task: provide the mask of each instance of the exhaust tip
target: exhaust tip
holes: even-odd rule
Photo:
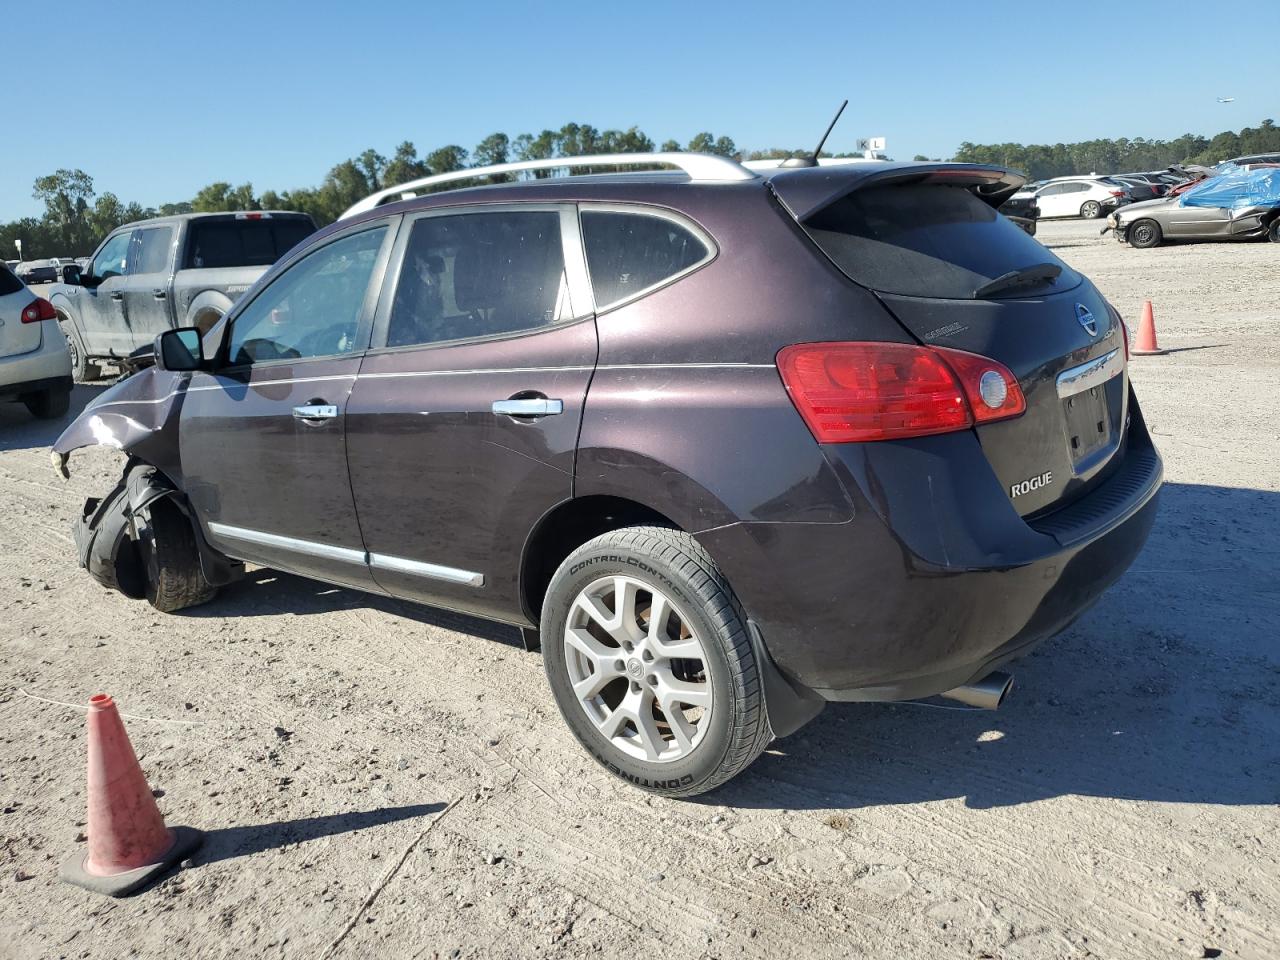
[[[958,687],[940,694],[944,698],[957,701],[978,709],[995,710],[999,708],[1007,697],[1013,687],[1013,675],[1000,671],[994,671],[976,682]]]

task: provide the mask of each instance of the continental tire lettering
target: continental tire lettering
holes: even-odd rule
[[[693,780],[692,775],[685,775],[681,777],[667,780],[652,780],[625,771],[599,753],[595,753],[597,760],[611,773],[640,787],[660,789],[673,789],[691,784]]]
[[[612,563],[636,568],[658,580],[677,594],[680,599],[688,601],[689,599],[685,591],[662,572],[654,568],[638,557],[626,557],[614,555],[603,555],[583,559],[570,567],[569,574],[574,575],[594,564],[601,563]]]

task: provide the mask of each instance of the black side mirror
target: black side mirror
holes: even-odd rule
[[[190,327],[166,331],[158,335],[154,342],[154,350],[156,365],[160,369],[170,371],[189,371],[201,369],[204,364],[201,334],[195,327]]]
[[[70,285],[80,285],[82,270],[79,265],[71,264],[62,266],[61,271],[62,283]]]

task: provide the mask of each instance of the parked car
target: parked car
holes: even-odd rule
[[[156,365],[105,391],[54,444],[57,466],[79,447],[108,442],[132,458],[117,491],[87,503],[75,533],[81,560],[98,580],[171,611],[206,601],[249,563],[518,625],[530,647],[540,644],[550,688],[573,735],[607,769],[642,788],[681,797],[711,789],[745,769],[773,738],[794,732],[830,701],[889,701],[941,696],[994,708],[1012,681],[997,668],[1068,626],[1131,564],[1151,529],[1162,468],[1129,381],[1122,320],[1093,284],[995,211],[1023,181],[1001,167],[945,163],[852,165],[751,171],[729,159],[690,153],[534,160],[430,177],[371,196],[276,264],[211,330],[175,329],[157,337]],[[673,165],[683,172],[546,178],[443,191],[467,177],[636,164]]]
[[[1155,247],[1167,240],[1268,238],[1280,244],[1280,168],[1241,168],[1198,183],[1194,188],[1180,195],[1132,205],[1110,215],[1102,232],[1114,231],[1117,240],[1139,248]]]
[[[57,266],[51,260],[36,260],[28,262],[20,263],[16,272],[19,278],[26,284],[38,284],[55,282],[58,278]]]
[[[1004,215],[1030,235],[1034,236],[1036,232],[1036,222],[1039,216],[1039,209],[1033,197],[1019,194],[1004,202],[999,209],[1000,213]]]
[[[92,380],[101,375],[101,361],[120,362],[140,350],[148,351],[157,333],[182,326],[195,326],[206,331],[269,266],[316,229],[313,220],[306,214],[279,212],[252,212],[219,214],[192,214],[158,218],[124,225],[107,236],[95,252],[86,271],[71,263],[63,269],[62,283],[49,294],[71,349],[76,380]]]
[[[1069,177],[1042,181],[1032,190],[1022,190],[1014,197],[1034,199],[1039,211],[1039,218],[1066,217],[1099,218],[1106,212],[1130,201],[1130,189],[1098,177]]]
[[[0,265],[0,401],[22,401],[34,416],[44,419],[60,418],[67,413],[72,386],[70,361],[65,341],[58,327],[55,313],[47,300],[34,295],[7,265]]]
[[[1166,182],[1150,179],[1141,175],[1113,175],[1105,179],[1130,187],[1131,202],[1141,202],[1159,197],[1168,193],[1169,186]]]

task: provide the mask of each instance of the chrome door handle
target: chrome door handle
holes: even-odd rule
[[[158,300],[164,300],[167,298],[167,294],[165,290],[161,289],[153,289],[153,297]]]
[[[515,417],[539,417],[562,414],[563,410],[563,402],[558,399],[536,398],[513,399],[494,401],[492,405],[492,412],[497,415],[505,415]]]
[[[112,300],[118,301],[123,299],[123,295],[121,291],[112,291],[109,295]]]
[[[319,404],[308,404],[294,407],[292,413],[294,418],[304,420],[324,420],[336,418],[339,414],[337,405]]]

